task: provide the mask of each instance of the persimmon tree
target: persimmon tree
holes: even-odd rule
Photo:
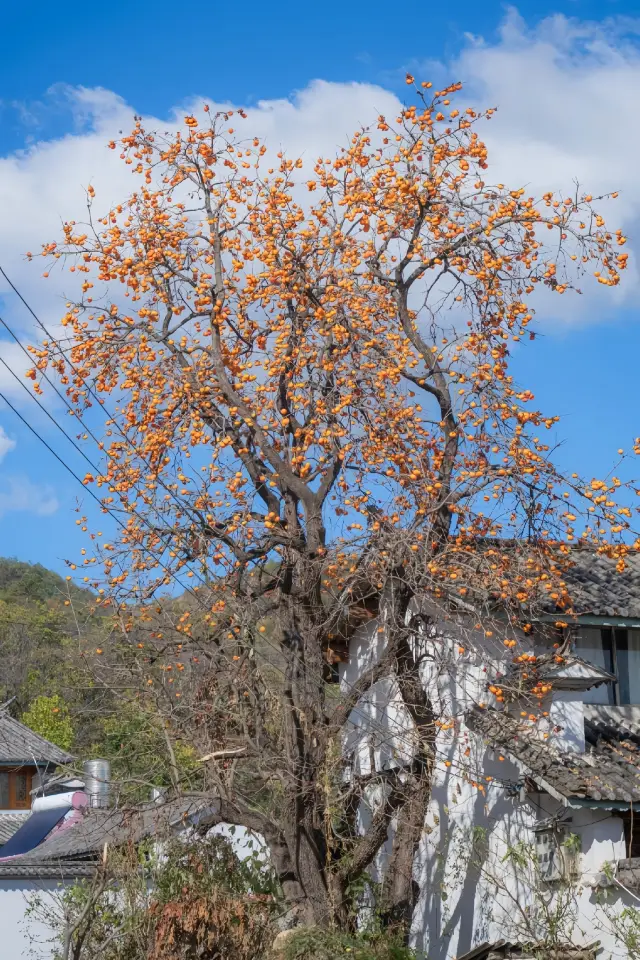
[[[94,555],[105,564],[105,595],[122,606],[132,659],[147,697],[160,688],[170,722],[208,750],[203,776],[221,820],[258,831],[265,839],[288,905],[302,924],[347,923],[358,882],[394,833],[379,897],[382,920],[407,930],[418,893],[412,866],[430,796],[438,723],[421,681],[421,654],[412,639],[421,625],[419,598],[431,596],[446,609],[468,611],[475,627],[499,604],[509,626],[526,623],[537,604],[561,610],[570,604],[563,576],[573,543],[588,542],[624,564],[631,511],[617,504],[618,479],[584,482],[558,472],[545,437],[559,418],[536,410],[532,392],[517,385],[509,372],[510,353],[533,341],[531,298],[539,287],[549,296],[569,295],[587,271],[605,286],[616,286],[627,259],[621,232],[610,233],[588,194],[538,197],[488,181],[488,153],[476,129],[492,115],[453,107],[459,83],[434,93],[409,79],[414,103],[356,133],[336,155],[310,165],[272,152],[247,130],[243,111],[212,114],[206,106],[174,133],[148,132],[138,119],[132,133],[111,145],[138,179],[132,196],[98,216],[90,187],[88,224],[65,223],[63,241],[42,251],[55,264],[83,274],[82,297],[62,317],[63,336],[34,349],[36,390],[47,368],[59,374],[78,417],[103,406],[107,413],[101,474],[85,477],[124,527]],[[356,776],[345,738],[353,712],[377,683],[390,680],[410,719],[411,755]],[[350,637],[359,629],[381,652],[339,695],[326,681],[330,664],[346,658]],[[185,577],[192,602],[167,633],[154,621],[157,592],[175,577]],[[368,805],[369,819],[364,831],[358,813]]]

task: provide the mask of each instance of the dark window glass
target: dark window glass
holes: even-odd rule
[[[610,673],[614,673],[613,650],[613,634],[611,629],[587,628],[581,628],[575,639],[575,654]],[[584,702],[594,704],[606,704],[613,705],[615,701],[615,693],[614,684],[606,683],[587,691]]]
[[[640,630],[633,629],[629,630],[616,630],[616,649],[617,673],[619,681],[619,688],[620,704],[625,705],[640,704]]]
[[[26,806],[28,801],[28,780],[26,774],[15,774],[15,798],[16,806]]]

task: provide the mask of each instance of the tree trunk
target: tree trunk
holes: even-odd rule
[[[291,822],[291,828],[287,830],[287,845],[291,853],[295,872],[302,891],[304,907],[304,924],[325,927],[331,926],[333,919],[333,912],[326,877],[326,862],[323,839],[318,837],[318,834],[311,825],[312,814],[310,810],[298,820]]]
[[[411,795],[399,813],[390,856],[382,886],[380,913],[382,924],[400,935],[405,943],[408,942],[415,905],[421,889],[413,876],[414,863],[424,824],[425,817],[431,793],[431,775],[421,777],[412,790]]]

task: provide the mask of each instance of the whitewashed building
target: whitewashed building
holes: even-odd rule
[[[433,792],[413,873],[422,890],[412,929],[414,944],[430,960],[528,956],[531,943],[571,942],[575,951],[548,955],[611,960],[630,956],[624,941],[640,912],[640,806],[640,565],[634,564],[621,576],[605,558],[579,556],[572,593],[583,612],[557,640],[571,639],[561,663],[539,629],[529,637],[518,635],[518,648],[538,657],[531,669],[550,691],[534,715],[529,701],[516,698],[501,704],[489,689],[516,685],[527,665],[514,667],[512,654],[499,636],[491,637],[433,611],[417,643],[424,657],[423,675],[436,715],[444,719],[438,734]],[[353,713],[350,750],[355,749],[354,772],[368,772],[373,761],[379,769],[411,757],[412,723],[390,681],[380,681]],[[341,682],[345,691],[382,651],[385,636],[374,622],[351,637],[348,662],[341,666]]]

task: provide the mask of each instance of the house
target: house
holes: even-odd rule
[[[425,600],[427,626],[415,639],[423,660],[423,680],[437,714],[446,719],[437,734],[433,789],[414,869],[422,894],[414,915],[413,942],[430,960],[541,955],[536,945],[549,944],[544,955],[558,959],[580,956],[608,960],[629,956],[624,940],[640,933],[640,878],[640,557],[633,557],[624,573],[616,573],[615,564],[586,550],[576,550],[569,586],[577,613],[570,618],[550,609],[539,616],[530,635],[511,627],[496,614],[495,631],[479,630],[469,618]],[[353,712],[348,743],[355,773],[367,774],[373,761],[378,769],[405,762],[411,754],[411,721],[392,683],[385,679],[377,684]],[[350,638],[348,662],[341,666],[341,682],[346,690],[380,653],[386,641],[376,622],[362,627]],[[535,714],[528,699],[518,693],[524,669],[533,669],[547,692]],[[502,641],[507,630],[535,660],[517,665]],[[496,696],[489,688],[512,690],[510,697]],[[559,633],[554,626],[561,617],[566,625]],[[550,630],[564,655],[558,657]]]
[[[72,759],[69,754],[10,716],[6,711],[0,712],[0,855],[5,844],[31,813],[32,791],[60,765],[68,764]]]
[[[34,800],[32,812],[0,854],[0,933],[3,957],[29,956],[35,960],[48,960],[57,955],[56,936],[50,918],[62,916],[61,897],[65,891],[79,882],[93,877],[107,847],[114,848],[130,842],[137,843],[148,838],[165,839],[195,824],[204,811],[202,802],[187,799],[167,801],[160,795],[153,801],[131,810],[95,804],[96,796],[91,793],[91,777],[86,774],[81,790],[59,791],[64,782],[58,779],[50,782],[54,792]]]
[[[578,550],[570,587],[578,611],[556,637],[563,652],[559,657],[550,639],[560,615],[551,609],[540,614],[530,635],[496,619],[493,634],[428,598],[424,603],[424,627],[413,640],[424,654],[423,681],[438,715],[448,720],[439,728],[432,794],[414,867],[422,894],[414,915],[413,942],[431,960],[540,960],[540,945],[546,960],[619,960],[630,955],[624,940],[639,935],[640,905],[640,660],[640,558],[633,558],[622,575],[606,559]],[[18,956],[40,938],[43,959],[53,956],[47,929],[26,929],[33,919],[25,915],[25,897],[36,891],[53,898],[63,886],[92,875],[105,845],[180,829],[207,812],[178,804],[150,804],[133,813],[92,805],[93,788],[49,779],[48,788],[60,789],[57,821],[31,847],[0,860],[0,929],[9,956]],[[373,761],[378,769],[405,762],[411,754],[411,722],[391,682],[379,681],[353,712],[346,749],[352,753],[354,774],[367,774]],[[345,690],[381,654],[385,640],[375,614],[348,631],[348,656],[338,669]],[[532,718],[528,701],[517,696],[524,666],[515,664],[502,640],[507,630],[534,659],[536,676],[548,690],[538,715]],[[505,704],[489,689],[498,682],[517,691]]]
[[[156,845],[196,828],[230,838],[239,857],[246,858],[254,855],[253,841],[245,831],[231,832],[222,825],[213,825],[210,807],[203,798],[167,798],[163,791],[154,788],[150,801],[131,808],[117,806],[118,798],[110,795],[110,774],[108,762],[95,760],[84,763],[82,780],[62,773],[43,778],[32,803],[32,807],[0,852],[0,957],[28,956],[34,960],[51,960],[60,953],[53,921],[61,919],[63,894],[79,882],[92,880],[107,851],[148,840]]]

